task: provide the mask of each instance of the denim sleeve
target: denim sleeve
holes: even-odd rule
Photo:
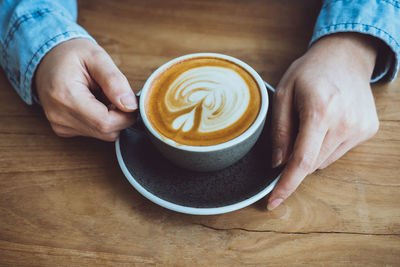
[[[13,87],[14,87],[22,99],[28,104],[32,104],[33,100],[37,100],[32,93],[32,80],[36,69],[41,60],[47,52],[60,43],[73,38],[88,38],[94,41],[86,31],[76,23],[77,15],[77,7],[76,0],[38,0],[34,1],[26,0],[0,0],[0,63]]]
[[[386,80],[394,80],[399,69],[400,51],[400,0],[325,0],[315,26],[314,32],[310,45],[323,36],[339,32],[357,32],[373,36],[383,41],[382,45],[379,49],[377,61],[371,80],[373,82],[383,79]]]

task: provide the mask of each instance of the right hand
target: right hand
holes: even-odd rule
[[[47,118],[56,134],[63,137],[86,136],[108,141],[116,140],[121,130],[130,126],[135,122],[135,116],[132,112],[138,108],[137,100],[126,78],[116,66],[108,54],[98,45],[88,39],[73,39],[62,43],[52,49],[42,60],[36,72],[35,81],[38,96]],[[110,108],[94,97],[96,92],[104,93],[109,102],[117,108]]]

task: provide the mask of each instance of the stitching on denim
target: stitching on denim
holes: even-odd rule
[[[386,2],[387,2],[387,3],[392,5],[397,8],[400,8],[400,1],[396,0],[380,0]]]
[[[379,1],[385,2],[397,8],[400,8],[400,1],[398,0],[381,0]],[[339,2],[343,2],[346,0],[334,0],[336,1],[331,1],[327,3],[325,1],[324,3],[322,7],[322,8],[326,8],[335,3]]]
[[[61,36],[64,36],[70,33],[79,33],[76,31],[68,31],[61,33],[57,35],[50,39],[41,46],[34,54],[27,65],[26,69],[24,73],[24,82],[21,84],[24,84],[27,78],[26,77],[28,71],[34,59],[37,55],[43,48],[44,47],[48,44],[55,40]]]
[[[47,9],[41,9],[43,10],[38,10],[33,12],[29,14],[24,15],[20,17],[16,20],[12,26],[10,31],[7,35],[7,37],[4,43],[4,47],[7,49],[8,46],[10,41],[12,40],[13,36],[23,23],[32,19],[38,18],[43,16],[47,14],[52,12],[51,10]]]
[[[319,32],[323,30],[326,30],[330,28],[330,27],[334,27],[342,25],[346,26],[349,25],[360,25],[373,28],[377,30],[386,34],[392,42],[394,42],[400,51],[400,44],[387,32],[375,26],[361,23],[338,23],[333,25],[332,25],[318,29],[316,30]]]

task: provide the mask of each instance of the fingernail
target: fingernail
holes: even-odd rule
[[[137,108],[137,101],[135,95],[131,92],[121,96],[120,100],[122,105],[127,109],[132,110],[136,110]]]
[[[272,160],[273,162],[272,167],[275,168],[281,165],[282,161],[282,149],[280,148],[275,148],[273,152]]]
[[[283,199],[281,198],[277,198],[273,200],[268,202],[267,208],[270,212],[271,211],[277,207],[282,203]]]

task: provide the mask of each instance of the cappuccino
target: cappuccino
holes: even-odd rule
[[[261,101],[261,94],[259,85],[250,73],[243,67],[229,60],[220,58],[202,56],[187,59],[177,62],[159,74],[150,85],[149,91],[145,99],[145,112],[153,128],[164,138],[170,139],[178,144],[192,146],[210,146],[226,142],[239,136],[247,130],[256,119],[260,111]]]

